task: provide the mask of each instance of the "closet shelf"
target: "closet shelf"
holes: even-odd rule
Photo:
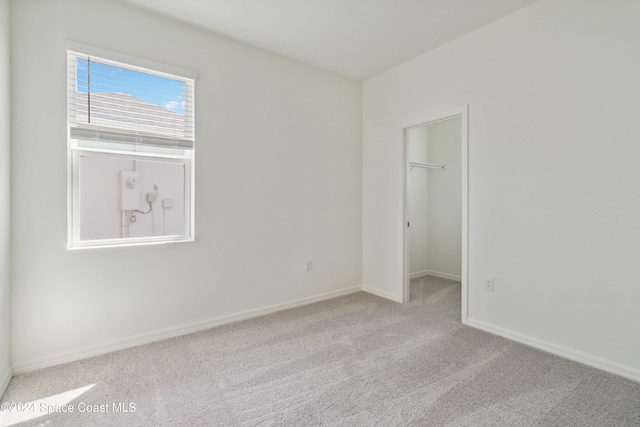
[[[446,164],[444,165],[431,163],[415,162],[409,162],[410,171],[415,167],[423,168],[436,169],[446,169]]]

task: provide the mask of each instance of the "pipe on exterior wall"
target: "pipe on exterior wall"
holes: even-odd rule
[[[121,219],[122,227],[121,236],[122,238],[126,238],[130,237],[131,211],[122,210],[122,215]]]

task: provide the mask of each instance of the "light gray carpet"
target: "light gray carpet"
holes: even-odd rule
[[[59,394],[85,387],[92,387],[67,404],[74,405],[76,412],[45,415],[18,424],[56,426],[335,426],[640,426],[640,384],[636,383],[464,326],[460,322],[460,284],[432,277],[412,280],[412,303],[402,305],[360,293],[217,328],[14,377],[1,402],[52,402],[69,396]],[[135,412],[113,413],[113,403],[135,403]],[[78,412],[87,405],[104,405],[109,413]],[[0,425],[18,421],[19,414],[0,413]]]

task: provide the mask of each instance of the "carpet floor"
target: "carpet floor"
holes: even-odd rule
[[[16,376],[12,380],[2,400],[22,411],[0,412],[0,425],[46,426],[486,426],[640,426],[640,384],[462,325],[460,321],[460,283],[426,276],[411,281],[411,303],[398,304],[362,292],[208,330]]]

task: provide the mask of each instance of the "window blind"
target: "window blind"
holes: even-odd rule
[[[194,140],[194,80],[117,62],[80,53],[68,51],[68,103],[70,134],[71,138],[96,140],[111,142],[170,147],[193,148]]]

